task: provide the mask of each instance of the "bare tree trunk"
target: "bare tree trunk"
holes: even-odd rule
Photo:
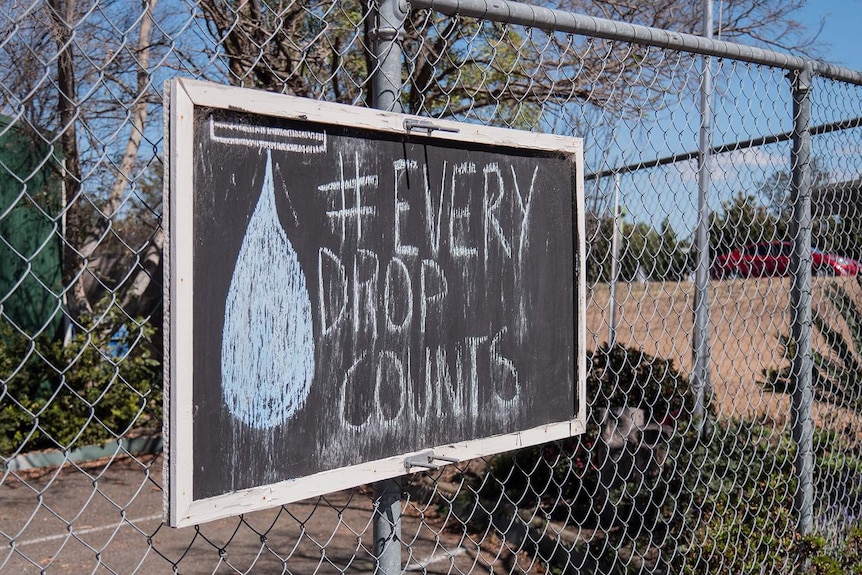
[[[112,187],[107,208],[107,214],[114,214],[121,204],[124,192],[131,178],[131,173],[136,160],[146,121],[148,96],[151,79],[149,67],[151,34],[153,21],[152,14],[158,0],[142,0],[144,12],[140,25],[138,47],[137,100],[133,108],[133,120],[132,129],[118,175]],[[132,317],[147,317],[158,330],[153,342],[160,350],[161,315],[157,313],[162,297],[162,266],[164,235],[160,228],[137,256],[135,263],[136,271],[131,279],[131,283],[121,303],[123,310]]]
[[[149,68],[150,52],[150,41],[153,21],[152,14],[158,0],[142,0],[143,13],[140,23],[138,44],[136,49],[137,63],[135,101],[132,107],[131,129],[124,153],[106,203],[102,210],[106,217],[105,222],[110,221],[122,204],[127,189],[136,163],[148,113],[148,98],[150,86],[150,72]],[[89,231],[81,247],[81,254],[86,258],[90,258],[101,240],[106,224],[97,226]],[[98,267],[98,255],[92,262],[94,267]]]
[[[95,222],[87,222],[80,207],[85,204],[82,197],[81,172],[76,126],[79,116],[76,95],[75,57],[73,47],[75,0],[50,0],[50,13],[54,28],[54,35],[58,48],[58,110],[62,129],[61,143],[64,162],[63,181],[66,211],[65,218],[63,273],[64,284],[71,287],[66,294],[70,318],[74,321],[83,313],[91,312],[94,294],[100,293],[102,284],[94,281],[88,294],[87,280],[106,274],[111,266],[116,264],[116,259],[99,248],[112,221],[121,207],[134,171],[147,119],[151,78],[150,71],[151,37],[153,25],[153,13],[157,0],[142,0],[143,13],[139,26],[138,42],[135,50],[136,64],[136,80],[132,106],[130,131],[126,146],[105,203],[100,210],[103,215]],[[123,300],[131,305],[133,299],[144,294],[161,257],[161,233],[140,253],[135,263],[139,267],[136,273],[129,281],[131,287]]]
[[[62,183],[64,192],[65,220],[63,260],[63,277],[64,285],[71,288],[67,293],[69,313],[73,320],[91,309],[84,291],[82,270],[85,264],[78,250],[83,229],[79,198],[81,191],[81,172],[76,127],[78,112],[72,38],[75,13],[75,0],[49,0],[49,10],[53,28],[53,33],[58,51],[57,58],[58,112],[61,134],[60,138],[63,161]]]

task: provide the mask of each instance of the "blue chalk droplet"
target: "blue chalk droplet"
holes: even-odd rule
[[[285,422],[306,403],[315,370],[314,345],[311,303],[306,280],[296,253],[278,219],[275,202],[271,154],[267,152],[266,171],[261,195],[249,222],[239,253],[226,300],[221,359],[222,394],[231,414],[249,427],[257,429],[269,429]]]

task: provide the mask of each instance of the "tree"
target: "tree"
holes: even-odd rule
[[[812,216],[812,246],[826,252],[835,253],[862,260],[862,217],[854,207],[853,191],[860,188],[860,182],[847,182],[835,183],[831,181],[834,177],[825,167],[822,160],[816,157],[811,162]],[[757,186],[758,195],[769,214],[785,228],[789,228],[793,215],[793,208],[790,188],[791,172],[778,170]]]
[[[807,53],[816,48],[816,35],[796,16],[806,4],[806,0],[792,0],[785,2],[770,0],[724,0],[719,18],[714,19],[713,35],[724,40],[748,42],[764,47],[779,48],[799,53]],[[702,30],[703,9],[701,0],[685,0],[674,2],[659,2],[640,0],[556,0],[555,5],[563,9],[605,18],[682,32],[700,34]]]
[[[130,191],[147,168],[138,158],[142,143],[147,140],[148,114],[158,97],[153,90],[151,63],[154,50],[154,12],[157,0],[142,0],[139,11],[129,11],[124,3],[109,3],[97,11],[74,0],[50,0],[43,5],[21,0],[6,0],[4,9],[8,15],[2,25],[4,37],[12,39],[0,45],[0,108],[15,118],[16,128],[26,131],[37,144],[49,138],[62,162],[53,164],[63,187],[63,277],[67,316],[74,325],[83,314],[90,314],[105,293],[144,292],[152,271],[144,263],[161,250],[161,231],[153,232],[145,244],[132,245],[116,233],[116,224],[142,216]],[[26,185],[29,174],[13,174]]]
[[[684,82],[671,66],[643,66],[653,49],[616,42],[570,36],[423,11],[412,11],[405,21],[402,43],[409,72],[404,81],[403,105],[408,112],[436,116],[470,116],[507,125],[535,126],[540,111],[575,103],[620,113],[640,113],[644,108],[668,97],[668,85]],[[375,23],[370,3],[352,0],[335,3],[329,0],[302,3],[271,0],[202,0],[199,5],[206,29],[223,51],[220,55],[227,64],[230,83],[304,96],[324,97],[336,101],[372,105],[368,79],[376,64],[371,54]],[[809,45],[804,26],[792,16],[805,4],[804,0],[734,0],[725,4],[719,30],[723,39],[747,39],[763,45],[795,49]],[[685,32],[701,31],[701,0],[668,3],[637,0],[558,0],[542,4],[567,10]],[[638,88],[637,93],[617,88],[621,85]]]
[[[77,0],[49,0],[39,4],[26,0],[3,0],[0,27],[6,40],[0,47],[0,107],[37,140],[50,139],[63,164],[57,169],[64,189],[63,275],[68,316],[73,323],[108,293],[137,313],[152,314],[160,292],[150,282],[158,276],[163,238],[155,215],[141,199],[148,175],[160,173],[157,157],[161,129],[151,121],[153,108],[162,101],[155,88],[158,69],[168,70],[168,56],[178,67],[238,85],[355,104],[373,105],[369,81],[377,65],[373,53],[375,3],[366,1],[200,0],[190,14],[185,2],[142,0],[138,10],[128,10],[128,2],[102,2],[98,9]],[[666,56],[651,48],[414,10],[408,15],[400,41],[405,53],[403,102],[408,112],[473,119],[511,126],[536,128],[554,114],[580,118],[577,108],[592,108],[616,115],[637,115],[666,101],[671,88],[685,81],[671,66],[645,63]],[[721,23],[722,37],[790,48],[804,46],[801,25],[792,16],[804,1],[736,0],[725,3]],[[700,30],[699,1],[663,3],[634,0],[556,0],[545,5],[687,32]],[[132,234],[136,220],[155,223]],[[193,33],[191,17],[202,25],[203,35]]]
[[[767,207],[771,214],[777,218],[789,220],[792,214],[791,183],[792,173],[788,170],[778,170],[757,185],[757,192],[763,204]],[[829,181],[831,174],[827,171],[819,158],[815,157],[811,161],[810,170],[812,177],[811,188],[816,189]]]
[[[659,281],[680,281],[687,273],[689,242],[679,240],[675,231],[667,218],[663,221],[660,228],[656,229],[645,223],[630,223],[621,218],[619,233],[619,280],[626,282],[635,281],[641,272],[648,279]],[[588,213],[587,219],[591,220],[594,231],[587,239],[588,248],[587,259],[587,281],[591,283],[600,282],[609,282],[611,278],[612,257],[613,217],[596,218]]]
[[[787,239],[789,224],[788,220],[781,216],[774,215],[769,209],[758,202],[754,195],[746,195],[740,192],[731,199],[722,202],[722,211],[710,214],[709,232],[710,242],[710,254],[719,255],[755,242],[764,241],[779,241]]]
[[[33,278],[55,295],[52,321],[62,315],[68,327],[61,342],[53,329],[33,329],[8,314],[0,314],[0,377],[3,381],[0,411],[4,455],[42,447],[63,447],[121,436],[134,427],[157,426],[160,417],[159,316],[162,237],[155,191],[161,189],[161,167],[156,155],[161,123],[153,131],[150,111],[159,99],[153,88],[153,56],[164,55],[163,29],[154,23],[156,0],[143,0],[135,12],[124,2],[80,3],[75,0],[49,0],[45,3],[5,0],[0,7],[2,38],[0,56],[0,110],[10,118],[5,131],[29,140],[27,162],[2,162],[4,197],[13,198],[3,214],[27,210],[63,244],[60,287],[33,272],[36,259],[28,252],[3,251],[21,260],[18,282],[5,282],[0,301],[13,301]],[[62,202],[52,194],[39,192],[62,187]],[[150,159],[142,159],[142,149],[150,153]]]

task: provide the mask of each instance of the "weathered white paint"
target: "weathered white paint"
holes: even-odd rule
[[[182,513],[193,501],[192,487],[193,435],[193,398],[192,387],[193,365],[193,316],[191,312],[194,292],[193,288],[194,240],[192,225],[188,225],[194,212],[193,192],[194,106],[193,98],[181,83],[166,83],[169,106],[165,111],[169,116],[170,129],[166,129],[167,155],[170,159],[165,174],[165,219],[168,223],[164,249],[170,257],[164,258],[164,306],[167,317],[164,343],[165,413],[169,414],[164,421],[165,454],[163,471],[165,478],[164,511],[172,525],[178,522]]]
[[[239,88],[205,81],[182,78],[175,82],[188,94],[197,106],[225,109],[270,117],[325,123],[329,125],[366,129],[384,133],[405,134],[404,119],[427,120],[421,117],[303,98],[259,90]],[[442,129],[433,132],[434,139],[456,142],[463,142],[572,153],[582,148],[582,140],[572,137],[504,128],[446,120],[435,119],[434,124]]]
[[[296,253],[278,219],[276,209],[271,154],[267,152],[266,174],[258,203],[250,219],[234,269],[226,301],[221,356],[222,391],[224,400],[231,414],[248,426],[257,429],[269,429],[284,423],[306,402],[315,370],[314,345],[310,295]]]

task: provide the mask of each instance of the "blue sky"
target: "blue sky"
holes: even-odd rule
[[[824,59],[835,64],[862,71],[862,35],[859,30],[862,25],[862,0],[809,0],[808,5],[801,14],[801,18],[815,30],[821,18],[825,18],[825,25],[819,39],[830,45],[824,52]]]
[[[723,62],[725,74],[719,74],[715,82],[713,143],[728,143],[756,136],[780,133],[791,129],[790,93],[784,72],[777,69],[736,67],[738,74],[730,72],[733,63]],[[631,221],[646,221],[657,225],[666,216],[683,238],[692,233],[696,222],[696,163],[690,162],[663,169],[647,170],[622,178],[620,201],[626,207]],[[819,38],[821,58],[834,64],[862,71],[862,0],[808,0],[808,6],[796,16],[816,32],[823,18],[824,26]],[[721,209],[721,203],[737,193],[755,193],[759,184],[779,170],[786,170],[789,157],[789,142],[714,157],[713,176],[709,203],[712,210]],[[696,149],[698,113],[696,99],[658,113],[661,118],[655,126],[639,126],[631,136],[622,132],[616,138],[622,152],[641,160],[647,160],[670,153]],[[836,142],[827,135],[816,138],[814,154],[831,159],[830,171],[836,180],[859,177],[858,161],[835,158]],[[814,122],[824,123],[857,114],[852,108],[859,97],[841,99],[846,93],[831,88],[817,100],[826,98],[827,107],[817,107]],[[601,183],[601,194],[610,203],[614,182],[609,178]],[[608,158],[610,165],[631,163],[633,157],[622,159]],[[848,145],[844,134],[840,145]],[[668,192],[672,193],[673,201],[668,201]],[[716,62],[714,72],[720,72]]]

